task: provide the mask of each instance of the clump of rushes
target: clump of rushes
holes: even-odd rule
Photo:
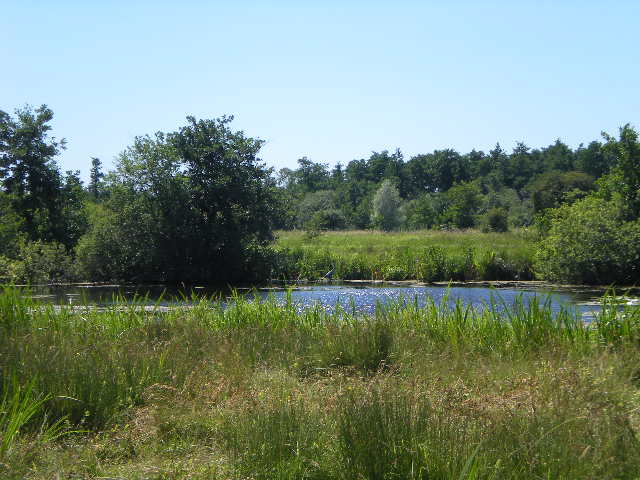
[[[150,312],[137,305],[115,304],[104,311],[44,307],[7,289],[0,296],[0,369],[3,387],[0,420],[2,439],[1,477],[47,479],[55,476],[148,478],[365,479],[392,478],[428,479],[635,478],[640,470],[638,364],[640,357],[640,312],[608,302],[596,320],[586,325],[570,309],[554,313],[549,303],[520,302],[507,306],[492,301],[484,310],[429,301],[422,308],[410,298],[379,307],[370,317],[339,309],[332,313],[318,307],[299,311],[290,298],[281,305],[272,299],[262,302],[236,297],[226,307],[219,301],[201,300],[189,308]],[[84,432],[59,437],[65,429]]]

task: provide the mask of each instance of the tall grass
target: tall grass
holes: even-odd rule
[[[0,475],[21,477],[28,469],[33,478],[47,478],[60,471],[77,472],[81,463],[90,476],[122,476],[131,471],[158,471],[157,478],[470,478],[633,478],[640,469],[638,374],[640,313],[607,300],[602,314],[587,325],[571,310],[552,311],[550,303],[517,301],[511,306],[492,301],[483,309],[428,300],[426,305],[408,298],[378,307],[373,315],[361,316],[341,307],[330,312],[318,307],[300,311],[289,296],[281,305],[271,298],[264,302],[238,297],[226,305],[216,300],[202,300],[191,306],[167,311],[142,309],[140,305],[114,305],[103,311],[45,307],[6,289],[0,296],[0,371],[4,381],[0,431],[4,450],[20,451],[21,439],[35,438],[47,427],[69,423],[69,428],[94,432],[48,449],[28,459],[0,462]]]
[[[14,376],[9,377],[4,376],[0,401],[0,460],[8,456],[11,452],[23,431],[32,424],[35,419],[41,419],[38,425],[37,438],[38,443],[43,444],[50,442],[69,432],[66,428],[65,417],[60,418],[53,422],[48,422],[45,413],[45,404],[52,399],[50,395],[36,395],[34,391],[34,378],[22,386]]]
[[[335,278],[349,279],[445,281],[450,280],[529,280],[533,278],[533,240],[523,233],[489,234],[474,232],[455,233],[447,232],[415,232],[393,233],[371,232],[328,232],[310,239],[300,232],[280,232],[277,244],[280,260],[276,263],[272,274],[273,278],[294,279],[299,278],[316,279],[333,270]]]

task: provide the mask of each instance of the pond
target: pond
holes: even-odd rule
[[[338,306],[363,313],[372,313],[379,303],[385,304],[399,300],[417,301],[420,306],[432,299],[438,304],[446,300],[452,306],[458,301],[476,308],[482,308],[492,302],[500,309],[508,308],[520,299],[526,304],[532,301],[541,303],[548,302],[555,312],[563,308],[574,308],[587,322],[600,310],[599,299],[605,291],[600,289],[551,287],[534,282],[499,288],[486,285],[451,286],[443,284],[432,285],[403,283],[377,283],[355,282],[349,283],[318,284],[237,290],[236,294],[259,300],[271,296],[280,302],[284,302],[289,291],[293,302],[301,308],[318,305],[330,311]],[[135,301],[150,305],[170,306],[189,304],[194,298],[211,297],[228,301],[232,293],[199,286],[178,288],[159,285],[73,285],[69,286],[50,286],[32,287],[28,293],[32,298],[49,303],[60,304],[105,306],[118,301]],[[640,304],[638,299],[622,297],[621,303],[631,305]]]

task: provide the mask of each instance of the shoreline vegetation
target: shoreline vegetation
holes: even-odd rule
[[[603,133],[603,139],[572,149],[559,140],[546,147],[533,149],[519,142],[511,153],[498,145],[487,153],[476,150],[463,154],[449,148],[405,158],[401,151],[383,151],[333,167],[300,157],[297,169],[284,168],[277,172],[263,164],[258,155],[265,141],[232,129],[233,116],[202,120],[188,115],[186,124],[173,131],[139,136],[117,156],[113,171],[103,173],[101,160],[92,157],[89,184],[85,186],[78,171],[62,173],[55,160],[67,145],[50,134],[53,112],[45,105],[35,108],[26,105],[12,115],[0,110],[0,283],[39,283],[80,280],[135,283],[257,285],[272,280],[311,280],[328,276],[345,279],[444,281],[487,280],[539,280],[578,284],[630,285],[638,283],[640,268],[640,145],[637,132],[629,123],[620,129],[618,138]]]
[[[324,278],[330,271],[332,277],[347,280],[411,280],[431,282],[441,281],[504,280],[533,280],[533,260],[535,248],[531,233],[524,232],[497,233],[420,231],[414,232],[391,232],[387,233],[368,231],[325,232],[312,235],[299,231],[277,231],[276,251],[284,257],[284,275],[286,279],[312,279]]]
[[[152,312],[114,305],[111,309],[74,314],[71,308],[56,309],[21,296],[16,288],[5,288],[0,295],[0,371],[2,375],[0,438],[0,477],[46,479],[58,476],[77,478],[188,479],[348,479],[352,478],[469,479],[570,478],[635,479],[640,468],[638,369],[640,358],[640,310],[619,306],[613,298],[605,299],[603,311],[588,325],[568,309],[554,314],[547,304],[517,302],[507,310],[430,303],[421,308],[409,301],[380,306],[373,315],[353,315],[346,311],[331,313],[317,307],[298,311],[292,303],[250,302],[239,297],[229,308],[204,300],[187,309]]]

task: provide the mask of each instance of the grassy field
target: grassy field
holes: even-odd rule
[[[522,231],[506,233],[482,233],[475,231],[454,232],[426,231],[391,233],[366,231],[325,232],[313,238],[301,231],[282,231],[277,233],[277,247],[287,252],[286,268],[282,269],[281,275],[288,278],[302,278],[315,279],[334,269],[337,278],[348,279],[368,279],[441,281],[454,280],[527,280],[533,278],[534,241],[532,235]]]
[[[0,478],[255,479],[637,479],[640,468],[640,397],[639,393],[640,321],[639,311],[609,308],[589,327],[567,311],[554,316],[547,307],[516,305],[505,314],[489,309],[476,313],[459,304],[452,308],[431,304],[424,308],[398,303],[378,310],[374,316],[354,318],[346,312],[330,314],[319,308],[298,312],[293,304],[239,302],[224,311],[219,304],[204,301],[193,308],[151,313],[132,307],[79,313],[39,306],[7,289],[0,296],[0,369],[3,384],[0,399]]]

